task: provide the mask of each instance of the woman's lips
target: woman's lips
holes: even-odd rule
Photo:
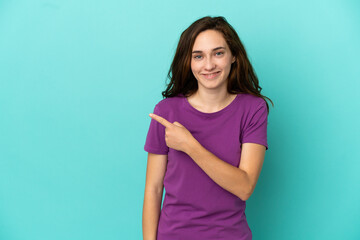
[[[211,79],[215,78],[219,75],[221,71],[218,71],[220,72],[216,72],[211,74],[201,74],[207,79]]]

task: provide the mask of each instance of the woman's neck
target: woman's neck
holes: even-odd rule
[[[224,108],[232,102],[236,96],[236,94],[230,94],[226,91],[222,93],[212,93],[200,92],[199,90],[187,98],[189,103],[195,108],[203,112],[209,112],[209,113],[218,111]]]

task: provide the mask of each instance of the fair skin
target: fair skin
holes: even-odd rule
[[[198,84],[198,88],[197,92],[188,98],[189,103],[200,111],[207,112],[215,112],[223,108],[231,102],[237,96],[234,94],[229,94],[226,88],[228,75],[231,69],[231,64],[235,62],[235,58],[232,54],[222,34],[214,30],[206,30],[198,35],[196,39],[192,50],[191,69],[193,74],[197,80]],[[216,77],[206,76],[211,73],[218,73]]]
[[[167,147],[187,153],[201,169],[215,182],[220,186],[245,201],[252,195],[261,171],[265,155],[265,146],[254,143],[242,143],[241,160],[239,166],[236,167],[222,160],[201,145],[183,125],[176,121],[172,123],[168,121],[160,116],[153,114],[148,114],[151,118],[157,121],[165,127],[165,139]],[[198,34],[193,47],[193,53],[191,63],[191,68],[194,75],[198,82],[198,88],[197,92],[188,98],[189,103],[200,111],[209,113],[218,111],[227,106],[236,96],[227,93],[226,85],[228,76],[231,68],[231,64],[235,61],[227,44],[221,33],[213,30],[207,30]],[[148,199],[152,198],[161,201],[163,185],[163,179],[165,174],[167,161],[167,155],[148,154],[148,160],[147,180],[145,192],[148,193]],[[145,239],[156,239],[156,233],[158,217],[159,204],[151,203],[149,199],[144,205],[144,215],[148,216],[154,216],[152,226],[148,225],[144,228],[144,240],[146,235],[151,237]],[[218,73],[215,77],[203,75],[203,74]],[[155,211],[157,212],[151,215],[149,211]],[[152,205],[156,210],[149,210]]]
[[[167,155],[163,155],[148,153],[146,179],[144,199],[143,206],[143,216],[142,220],[143,232],[143,240],[157,240],[157,231],[161,208],[161,204],[163,195],[163,182],[166,170],[167,162]]]

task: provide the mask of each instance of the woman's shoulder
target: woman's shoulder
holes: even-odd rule
[[[241,93],[239,97],[238,106],[241,111],[245,111],[246,112],[251,113],[255,112],[260,109],[265,108],[267,107],[266,102],[263,98],[249,93]]]
[[[248,104],[251,104],[258,105],[262,103],[265,103],[265,101],[262,97],[256,96],[252,94],[248,93],[240,93],[240,97],[243,101],[244,102]]]
[[[179,94],[177,96],[165,98],[159,101],[156,105],[161,108],[164,109],[168,108],[172,108],[178,105],[183,101],[185,95]]]

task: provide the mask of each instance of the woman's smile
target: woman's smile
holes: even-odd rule
[[[218,72],[207,74],[201,74],[207,79],[213,79],[220,75],[221,71],[218,71]]]

